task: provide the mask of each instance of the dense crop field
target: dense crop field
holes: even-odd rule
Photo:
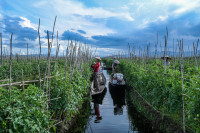
[[[78,114],[80,109],[87,98],[89,90],[91,73],[90,66],[93,53],[91,51],[90,47],[77,41],[68,40],[68,42],[62,56],[58,53],[60,47],[58,33],[57,31],[57,39],[55,47],[56,55],[52,54],[54,43],[54,30],[57,16],[55,18],[52,35],[47,30],[47,53],[42,56],[42,45],[40,41],[40,21],[39,19],[38,31],[39,45],[38,50],[31,54],[29,53],[28,42],[26,55],[19,55],[12,47],[12,41],[13,33],[11,36],[9,49],[3,51],[2,46],[2,40],[1,43],[1,53],[0,76],[0,132],[10,132],[8,133],[17,132],[23,133],[30,132],[52,132],[67,131],[72,122],[72,118]],[[2,39],[2,33],[1,35],[1,41]],[[49,39],[51,35],[52,39]],[[13,55],[14,50],[15,54]]]
[[[90,69],[91,55],[85,49],[85,51],[79,46],[71,44],[67,49],[70,47],[71,51],[68,50],[65,57],[61,57],[53,58],[50,56],[41,58],[41,59],[34,57],[27,59],[21,56],[20,59],[14,58],[8,63],[5,58],[0,68],[0,132],[43,132],[58,131],[57,127],[68,128],[65,124],[71,121],[71,118],[79,113],[79,110],[87,97],[90,84],[91,71]],[[11,80],[9,80],[11,75]],[[47,60],[44,58],[48,58]]]
[[[192,57],[188,58],[184,58],[184,66],[183,77],[184,93],[182,90],[181,67],[179,58],[173,59],[171,61],[171,65],[165,67],[161,59],[148,58],[148,60],[140,58],[125,59],[121,59],[118,67],[119,71],[125,75],[127,84],[131,86],[141,94],[143,98],[151,104],[155,108],[166,116],[171,118],[181,125],[183,118],[183,102],[182,95],[184,95],[185,105],[184,103],[185,111],[185,115],[186,127],[189,127],[198,132],[200,132],[200,95],[199,82],[200,84],[199,76],[199,72],[200,72],[198,68],[195,64],[195,59]],[[111,66],[112,60],[110,59],[105,59],[106,64]]]

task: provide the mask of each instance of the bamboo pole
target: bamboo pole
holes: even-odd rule
[[[48,45],[48,60],[47,58],[48,62],[48,76],[47,81],[48,81],[47,85],[48,83],[47,90],[49,90],[49,95],[48,99],[50,99],[50,88],[51,86],[50,81],[50,77],[49,79],[50,75],[50,61],[51,51],[51,47],[52,43],[50,42],[49,41],[49,31],[47,31]]]
[[[9,86],[11,84],[12,85],[24,85],[20,83],[23,83],[21,82],[13,82],[14,83],[10,82],[12,83],[8,84],[10,83],[6,84],[1,84],[0,87]],[[39,80],[34,80],[26,81],[22,81],[25,83],[31,83],[40,82],[45,80],[41,79],[41,81]],[[58,74],[54,76],[49,76],[51,77],[46,76],[45,78],[54,78],[62,74],[65,74],[63,73],[59,74]],[[9,81],[9,79],[4,79],[6,80],[0,80],[0,82],[7,81]],[[12,78],[11,80],[12,81]]]
[[[1,65],[3,65],[3,60],[2,53],[3,55],[2,49],[3,51],[2,46],[2,33],[0,33],[1,43]]]
[[[39,18],[38,31],[39,44],[40,52],[39,53],[39,57],[38,64],[40,64],[41,52],[41,47],[40,34],[40,18]]]
[[[23,73],[23,69],[21,70],[22,72],[22,79],[23,89],[24,91],[24,82]]]
[[[9,69],[10,67],[9,71],[10,75],[9,82],[9,96],[11,99],[11,80],[12,76],[11,78],[12,70],[12,39],[13,33],[11,34],[10,45],[10,60]]]
[[[53,29],[52,37],[52,41],[51,42],[53,46],[53,38],[55,26],[57,17],[56,15],[54,22]]]
[[[57,44],[56,57],[55,65],[54,72],[56,72],[57,66],[58,53],[59,53],[60,44],[58,44],[58,30],[57,32]]]
[[[165,58],[167,51],[167,42],[168,34],[168,30],[167,32],[167,36],[165,36],[165,44],[164,57],[164,86],[165,86],[166,76],[165,77],[166,73],[166,58]],[[165,110],[165,99],[163,96],[163,102],[162,115],[162,120],[164,120]],[[163,89],[163,93],[164,95],[164,91]],[[166,89],[165,87],[163,88]]]
[[[38,31],[39,45],[39,53],[38,66],[38,72],[39,76],[40,88],[41,90],[41,80],[40,67],[41,51],[41,47],[40,34],[40,18],[39,18]]]
[[[27,44],[27,63],[28,61],[28,42]]]
[[[41,90],[41,78],[40,69],[40,65],[38,63],[38,72],[39,76],[40,88]]]
[[[183,75],[184,67],[183,52],[183,41],[182,39],[182,43],[180,39],[180,44],[181,58],[181,62],[180,60],[181,66],[181,74],[182,88],[182,100],[183,108],[182,113],[183,111],[183,117],[182,115],[183,119],[183,133],[187,132],[186,131],[185,126],[186,125],[185,118],[185,106],[184,91],[184,80]]]
[[[156,45],[155,48],[155,53],[156,63],[157,61],[157,52],[158,40],[158,31],[157,34],[157,43],[154,45]]]
[[[65,79],[66,81],[67,73],[66,75],[67,69],[67,59],[69,51],[68,47],[67,45],[66,51],[65,64]],[[69,41],[68,42],[69,44]]]
[[[128,50],[129,48],[128,55],[130,61],[131,59],[131,53],[130,48],[130,44],[128,42]]]

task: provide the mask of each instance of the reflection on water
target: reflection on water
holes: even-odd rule
[[[103,92],[101,94],[95,95],[92,96],[92,102],[94,103],[93,106],[94,106],[93,111],[95,111],[91,113],[96,115],[96,119],[93,121],[96,123],[100,123],[101,119],[102,121],[102,116],[100,115],[100,111],[99,104],[102,104],[103,98],[104,98],[107,91],[107,88],[105,88]]]
[[[149,123],[145,123],[145,118],[140,115],[134,107],[129,108],[129,104],[126,102],[126,98],[125,96],[126,92],[126,88],[114,88],[111,84],[110,86],[108,82],[106,86],[107,89],[104,90],[102,94],[90,97],[92,98],[92,102],[90,104],[91,111],[88,118],[80,117],[80,121],[82,119],[86,119],[85,124],[82,129],[82,131],[78,130],[73,130],[73,132],[75,131],[79,133],[146,133],[146,131],[151,133],[151,127]],[[107,83],[109,80],[109,76],[106,70],[103,70],[103,72],[106,78],[107,78]],[[81,124],[78,123],[77,125],[79,129],[81,125]],[[86,115],[87,111],[86,112],[82,115]],[[109,90],[109,93],[107,93],[107,90]]]
[[[123,88],[116,90],[109,85],[109,83],[108,82],[106,86],[108,91],[106,94],[106,90],[102,95],[92,97],[92,100],[91,105],[93,108],[92,115],[90,116],[90,120],[88,123],[87,129],[83,132],[88,133],[123,133],[125,132],[134,133],[132,132],[137,133],[137,129],[136,131],[132,131],[131,129],[131,125],[127,112],[125,101],[125,89]],[[107,79],[107,83],[109,80],[109,76],[107,72],[108,71],[103,70],[104,74]],[[100,116],[100,120],[96,119]]]
[[[125,104],[125,88],[119,87],[113,87],[109,82],[109,91],[113,101],[114,111],[114,115],[123,115],[123,107]]]

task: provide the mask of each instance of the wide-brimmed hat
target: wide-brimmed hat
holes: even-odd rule
[[[100,57],[96,57],[94,58],[100,61],[102,59]]]
[[[160,58],[162,59],[166,59],[164,58],[169,59],[170,59],[172,58],[167,55],[164,56]]]
[[[119,64],[121,63],[117,60],[115,60],[114,63]]]

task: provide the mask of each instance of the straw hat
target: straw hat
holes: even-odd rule
[[[98,60],[101,61],[101,58],[99,57],[96,57],[94,58]]]
[[[115,60],[114,63],[119,64],[121,63],[117,60]]]
[[[160,58],[162,59],[166,59],[164,58],[169,59],[170,59],[172,58],[167,55],[164,56]]]

